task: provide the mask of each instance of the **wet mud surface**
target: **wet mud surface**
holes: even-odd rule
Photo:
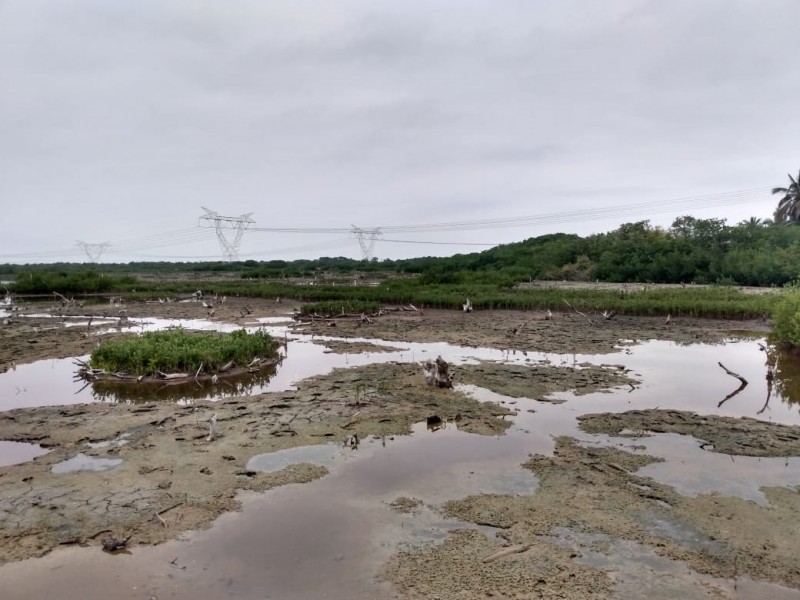
[[[800,509],[800,494],[796,489],[768,488],[764,490],[770,506],[757,506],[748,501],[711,494],[688,497],[677,494],[673,488],[636,474],[636,470],[658,459],[617,448],[586,448],[570,438],[558,438],[554,456],[535,456],[524,465],[540,477],[540,488],[534,496],[475,496],[445,504],[444,510],[447,515],[463,521],[496,527],[502,530],[499,536],[509,545],[529,543],[562,528],[578,534],[592,534],[635,542],[653,549],[659,556],[688,563],[694,571],[724,580],[746,575],[755,580],[768,580],[793,588],[800,587],[800,552],[784,530]],[[720,594],[726,587],[721,580],[716,586]]]
[[[458,423],[461,430],[486,435],[500,434],[510,425],[508,408],[478,402],[457,391],[427,388],[416,365],[385,364],[344,370],[300,382],[298,391],[182,406],[174,403],[118,404],[101,403],[13,410],[0,413],[0,431],[4,440],[36,443],[51,452],[29,463],[0,468],[0,555],[7,560],[43,554],[62,544],[87,544],[110,531],[120,536],[133,536],[132,543],[153,544],[188,530],[205,526],[220,514],[239,507],[234,493],[240,489],[258,491],[289,483],[308,481],[308,470],[288,469],[278,477],[249,470],[246,462],[255,455],[312,444],[407,434],[411,425],[433,415]],[[101,472],[53,473],[53,467],[81,453],[100,459],[122,459],[119,465]],[[217,435],[209,440],[211,415],[217,415]]]
[[[737,321],[685,318],[672,318],[667,325],[664,317],[645,317],[618,315],[609,321],[591,314],[594,325],[590,326],[582,316],[569,312],[556,312],[550,320],[542,311],[521,311],[497,310],[466,313],[461,312],[425,309],[417,312],[390,313],[368,325],[356,319],[338,319],[335,330],[337,335],[414,342],[447,342],[458,346],[487,347],[529,352],[594,354],[613,353],[617,351],[621,340],[668,340],[684,344],[703,342],[717,342],[731,338],[732,332],[751,333],[766,332],[769,324],[764,321]],[[318,321],[302,325],[303,332],[331,335],[329,322]]]
[[[701,441],[700,447],[706,450],[730,455],[764,457],[781,457],[800,456],[800,428],[743,417],[739,418],[700,415],[685,411],[649,410],[645,411],[629,411],[622,413],[585,415],[577,418],[582,430],[591,433],[603,433],[617,436],[640,437],[655,433],[674,433],[691,436]]]
[[[539,312],[492,311],[468,313],[426,310],[415,313],[390,313],[369,324],[343,319],[335,324],[287,324],[287,336],[300,334],[334,354],[395,356],[408,344],[442,344],[502,350],[511,361],[474,359],[454,365],[456,389],[427,387],[419,363],[427,357],[412,349],[396,360],[357,363],[293,382],[292,389],[208,400],[103,402],[0,410],[0,441],[36,444],[48,453],[0,469],[0,563],[0,577],[14,584],[15,597],[30,597],[39,590],[26,574],[69,547],[100,553],[104,538],[129,539],[129,551],[139,556],[169,540],[207,540],[221,535],[214,524],[253,502],[268,507],[270,495],[286,490],[289,511],[310,507],[306,520],[341,501],[332,491],[327,499],[303,496],[302,491],[330,480],[327,489],[336,490],[329,467],[301,459],[271,471],[254,468],[261,456],[324,446],[357,456],[361,446],[384,448],[412,431],[434,431],[432,441],[465,440],[491,458],[495,439],[527,453],[509,474],[493,468],[455,467],[416,488],[409,474],[426,466],[394,462],[398,472],[374,474],[387,491],[368,507],[369,485],[346,496],[371,540],[358,555],[355,566],[337,556],[329,573],[357,571],[360,588],[346,589],[333,582],[321,597],[338,598],[669,598],[800,597],[800,552],[794,543],[794,522],[800,508],[799,479],[758,488],[764,502],[714,492],[684,493],[648,472],[668,463],[647,445],[669,435],[690,439],[706,453],[780,461],[800,455],[800,426],[667,409],[592,410],[601,397],[648,391],[640,373],[626,365],[625,350],[645,340],[665,340],[680,345],[763,336],[767,323],[652,318],[620,317],[590,325],[576,313],[558,313],[548,320]],[[217,304],[213,315],[196,303],[130,303],[124,308],[100,306],[74,309],[67,319],[13,317],[0,328],[0,373],[34,361],[86,355],[101,335],[114,336],[128,330],[127,318],[189,319],[238,327],[286,316],[291,307],[273,302],[233,298]],[[202,572],[188,572],[180,587],[170,587],[170,597],[220,597],[219,579],[204,588]],[[117,597],[159,597],[156,584]],[[481,456],[456,444],[445,452],[455,466],[461,454]],[[288,588],[269,597],[312,597]],[[69,570],[48,566],[53,585]],[[434,522],[440,534],[419,538],[413,531],[430,530]],[[587,363],[577,354],[614,355]],[[254,586],[238,593],[243,597],[261,597]],[[479,478],[462,486],[453,484],[457,477]],[[209,440],[211,415],[216,415],[216,434]],[[188,532],[210,528],[206,538]],[[371,449],[358,464],[368,465]],[[336,516],[349,523],[351,512]],[[109,590],[98,583],[98,597]]]

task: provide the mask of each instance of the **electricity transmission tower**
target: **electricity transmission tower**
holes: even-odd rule
[[[377,238],[382,235],[380,228],[370,229],[363,229],[353,225],[352,228],[352,232],[356,237],[359,243],[362,253],[363,260],[370,261],[373,256],[373,252]]]
[[[204,207],[200,207],[207,213],[200,217],[200,221],[205,221],[205,227],[214,227],[224,256],[230,261],[234,261],[238,259],[238,253],[244,231],[255,222],[251,217],[252,213],[248,213],[237,217],[221,216],[216,212]],[[232,241],[226,237],[225,230],[229,230],[234,232]]]
[[[78,247],[82,248],[91,262],[97,262],[100,258],[105,250],[110,244],[109,242],[95,243],[89,243],[82,241],[77,241],[76,244]]]

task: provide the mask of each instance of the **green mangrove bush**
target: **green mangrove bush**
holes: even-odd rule
[[[243,329],[228,333],[193,333],[180,328],[163,331],[145,333],[140,336],[104,341],[91,353],[89,364],[94,368],[103,369],[109,372],[124,372],[135,375],[154,375],[157,371],[168,372],[196,372],[202,364],[206,372],[215,372],[232,360],[236,365],[245,366],[255,358],[271,358],[277,355],[278,343],[265,332],[261,331],[250,333]]]
[[[771,341],[788,344],[794,347],[800,347],[800,287],[796,286],[792,286],[784,291],[776,303],[773,313],[773,327],[770,335]]]

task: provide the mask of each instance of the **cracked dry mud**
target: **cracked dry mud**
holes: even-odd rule
[[[237,490],[264,490],[291,483],[307,483],[326,474],[325,468],[301,463],[271,474],[248,471],[247,462],[254,455],[304,445],[407,433],[412,425],[433,414],[458,422],[459,430],[485,435],[504,435],[514,415],[505,405],[477,401],[460,391],[426,388],[417,363],[384,363],[346,369],[300,381],[296,390],[180,406],[172,403],[98,404],[20,409],[0,413],[0,440],[37,442],[51,451],[27,463],[0,468],[0,562],[42,555],[63,544],[100,545],[103,535],[131,536],[130,546],[158,543],[190,529],[204,528],[221,513],[238,509]],[[524,466],[540,478],[536,494],[521,496],[482,494],[448,502],[438,508],[446,517],[498,529],[497,539],[480,529],[457,529],[439,544],[405,546],[386,563],[378,576],[393,583],[397,598],[604,598],[619,592],[607,570],[581,559],[592,551],[607,552],[614,543],[636,544],[710,577],[702,591],[709,597],[735,597],[723,583],[742,576],[800,588],[800,553],[793,543],[794,520],[800,509],[800,496],[794,488],[763,488],[768,506],[712,493],[689,497],[635,472],[657,459],[617,448],[587,447],[570,437],[558,437],[553,456],[535,455]],[[742,332],[763,333],[766,323],[674,319],[668,328],[660,318],[622,317],[590,327],[577,315],[561,312],[548,322],[537,312],[493,311],[471,313],[425,310],[420,313],[391,313],[368,325],[342,319],[334,329],[322,324],[296,326],[301,331],[344,338],[324,344],[336,352],[380,352],[382,347],[350,338],[385,340],[400,348],[403,342],[438,342],[537,353],[613,353],[621,340],[663,339],[683,343],[720,341]],[[628,432],[661,431],[691,435],[713,444],[717,452],[758,456],[797,456],[800,429],[752,420],[705,417],[677,411],[634,411],[588,415],[580,419],[583,430],[623,436]],[[555,392],[591,393],[636,383],[620,365],[582,365],[578,368],[551,367],[536,361],[527,366],[481,362],[456,368],[457,381],[483,387],[506,396],[545,400]],[[65,328],[50,320],[18,320],[0,330],[0,372],[16,363],[86,354],[96,341],[87,328]],[[205,312],[195,304],[129,304],[129,317],[205,318]],[[101,472],[53,473],[52,466],[81,452],[92,457],[122,459],[120,466]],[[218,308],[216,321],[252,323],[241,316],[240,298]],[[255,317],[281,315],[287,308],[269,301],[247,301]],[[400,496],[389,506],[413,519],[419,500]],[[208,417],[217,412],[219,437],[208,442]],[[564,531],[592,542],[565,544]],[[525,550],[502,553],[511,546]],[[501,559],[485,561],[501,551]]]

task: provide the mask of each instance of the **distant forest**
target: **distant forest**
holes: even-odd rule
[[[511,287],[517,283],[532,280],[550,280],[661,283],[687,283],[758,286],[780,286],[800,279],[800,227],[792,223],[775,223],[754,218],[729,227],[724,219],[699,219],[684,215],[667,228],[654,227],[647,221],[627,223],[610,232],[583,237],[561,233],[545,235],[475,253],[399,260],[355,260],[342,257],[325,257],[314,260],[213,262],[135,262],[124,264],[63,263],[28,265],[0,265],[0,279],[21,279],[21,275],[47,272],[64,274],[91,271],[122,277],[128,275],[193,273],[211,275],[226,273],[245,279],[289,279],[301,277],[362,276],[370,278],[389,277],[396,273],[419,277],[419,283],[452,284],[479,282]],[[98,288],[104,287],[103,277],[97,277]]]

